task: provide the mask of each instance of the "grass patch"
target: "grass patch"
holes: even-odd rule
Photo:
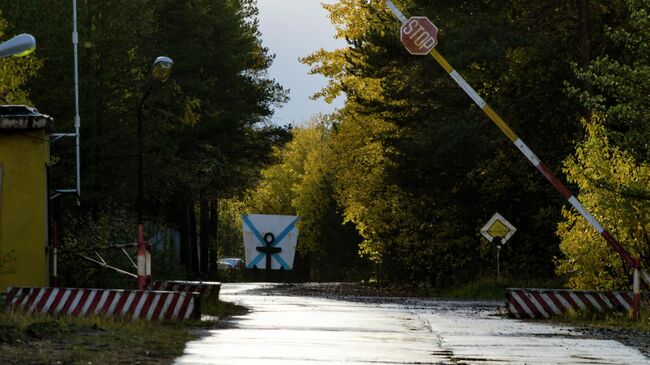
[[[218,300],[211,300],[207,299],[201,304],[202,315],[214,316],[220,319],[224,319],[233,316],[242,315],[248,313],[248,309],[245,307],[231,303]]]
[[[564,284],[562,280],[558,279],[540,280],[501,279],[500,282],[492,278],[481,278],[474,281],[464,284],[457,285],[452,287],[433,290],[432,296],[449,298],[468,299],[495,300],[505,300],[505,288],[563,288]]]
[[[215,322],[187,321],[161,321],[125,320],[90,317],[83,318],[63,317],[56,318],[39,315],[30,315],[18,312],[0,311],[0,364],[170,364],[183,353],[186,342],[198,338],[201,330],[213,327]]]
[[[647,301],[642,303],[639,315],[639,321],[632,320],[630,314],[616,313],[596,313],[588,311],[571,312],[561,317],[555,317],[550,321],[564,323],[577,326],[596,328],[622,328],[646,332],[650,331],[650,304]]]

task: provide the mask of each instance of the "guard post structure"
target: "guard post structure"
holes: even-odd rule
[[[48,204],[47,181],[47,163],[49,159],[49,147],[47,135],[47,129],[52,120],[49,116],[39,113],[36,109],[22,105],[0,105],[0,269],[3,273],[0,277],[0,292],[11,286],[49,286],[49,270],[47,249],[48,245]]]

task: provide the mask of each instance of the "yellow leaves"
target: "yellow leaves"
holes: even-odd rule
[[[639,164],[628,152],[610,144],[601,121],[596,115],[592,123],[582,122],[587,132],[587,138],[577,146],[575,155],[565,161],[564,171],[570,181],[576,183],[581,191],[578,197],[584,205],[619,241],[635,257],[649,246],[647,235],[650,229],[650,202],[649,198],[650,166],[646,163]],[[620,259],[606,243],[577,212],[564,210],[563,215],[566,220],[558,225],[557,233],[561,239],[560,247],[566,257],[556,261],[558,273],[571,275],[570,283],[572,287],[586,289],[612,289],[626,287],[629,283]]]
[[[136,47],[131,47],[127,52],[127,57],[129,61],[135,61],[137,58],[139,54],[138,52],[138,48]],[[87,43],[89,43],[88,41]]]
[[[376,99],[382,103],[380,79],[356,75],[346,68],[350,63],[357,64],[364,63],[358,56],[348,48],[329,51],[321,49],[310,55],[301,59],[301,62],[311,67],[310,74],[320,74],[329,79],[328,85],[320,91],[312,96],[312,98],[323,98],[327,102],[331,102],[344,91],[343,85],[345,85],[345,90],[348,94],[356,95],[369,100]],[[371,13],[371,9],[384,9],[384,3],[380,0],[340,0],[337,4],[323,5],[325,9],[329,11],[331,20],[337,30],[336,37],[351,41],[363,39],[370,27],[369,21],[377,16]],[[359,45],[355,43],[355,47]]]
[[[33,53],[28,56],[18,58],[14,57],[2,59],[0,63],[0,94],[3,104],[22,104],[31,105],[28,92],[22,88],[27,79],[35,75],[38,70],[42,67],[43,62]],[[6,35],[5,31],[8,25],[6,19],[0,18],[0,36],[4,42]]]
[[[322,6],[330,13],[329,17],[337,32],[336,37],[341,39],[350,38],[359,38],[366,32],[368,25],[368,19],[372,19],[371,8],[384,8],[383,1],[379,0],[340,0],[336,3]]]
[[[188,125],[192,126],[197,124],[201,121],[201,116],[200,109],[202,104],[200,99],[196,97],[192,97],[188,96],[189,97],[185,97],[185,102],[183,103],[184,107],[183,114],[181,118],[182,123]]]
[[[341,93],[342,89],[340,82],[345,73],[344,66],[346,61],[345,59],[344,50],[325,51],[324,49],[321,49],[306,57],[300,59],[301,63],[311,66],[310,74],[320,74],[328,78],[328,85],[312,96],[313,99],[323,97],[328,103],[331,102]]]

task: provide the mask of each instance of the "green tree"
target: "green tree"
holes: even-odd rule
[[[92,212],[98,212],[108,205],[129,206],[135,199],[136,140],[135,135],[136,107],[151,60],[142,48],[152,38],[151,11],[147,0],[101,2],[78,0],[79,53],[79,71],[80,77],[82,132],[81,136],[82,186],[84,207]],[[0,1],[3,13],[13,20],[12,29],[25,29],[36,37],[38,44],[38,54],[44,65],[40,72],[27,85],[34,101],[44,113],[52,115],[56,119],[55,132],[73,132],[74,100],[72,50],[71,38],[72,26],[72,14],[71,1],[64,1],[53,4],[47,1],[19,1]],[[73,138],[54,143],[51,153],[60,160],[60,165],[53,167],[51,176],[53,188],[66,188],[74,186],[74,168],[75,160]],[[48,16],[42,16],[42,9],[48,9]]]
[[[42,65],[42,61],[36,56],[32,54],[31,56],[17,58],[15,57],[3,59],[0,63],[0,99],[3,104],[20,104],[33,105],[29,97],[29,93],[25,86],[38,72]],[[4,18],[0,18],[0,39],[8,38],[7,30],[8,26],[7,22]]]
[[[269,121],[273,106],[286,101],[284,89],[265,74],[274,57],[261,45],[254,0],[194,1],[111,0],[101,2],[78,0],[80,80],[81,97],[82,217],[86,219],[86,213],[98,220],[111,208],[135,216],[137,164],[136,118],[138,105],[147,87],[147,74],[154,58],[161,55],[170,56],[175,62],[173,76],[164,89],[153,92],[144,106],[145,188],[145,219],[178,228],[182,232],[183,261],[195,271],[207,271],[207,258],[211,250],[217,251],[214,243],[219,212],[217,201],[239,196],[256,181],[260,170],[271,161],[272,146],[284,143],[288,136],[288,128],[271,125]],[[72,47],[70,43],[72,16],[71,2],[19,1],[0,1],[0,8],[12,21],[11,30],[28,28],[38,40],[44,65],[38,75],[27,85],[34,100],[44,112],[53,115],[58,122],[57,131],[71,132],[73,116]],[[53,152],[62,162],[52,170],[52,185],[55,189],[74,185],[74,145],[64,141],[53,146]],[[61,203],[63,209],[74,210],[73,199]],[[48,16],[42,16],[42,9],[48,9]],[[71,220],[67,227],[75,226]]]
[[[195,271],[207,272],[207,260],[202,260],[198,266],[197,244],[200,239],[201,257],[207,258],[209,249],[215,250],[214,241],[219,199],[228,199],[238,196],[256,181],[261,168],[269,163],[273,145],[281,143],[288,137],[287,129],[269,124],[268,119],[272,114],[271,107],[286,100],[286,93],[277,83],[267,78],[265,73],[274,58],[262,47],[256,19],[255,1],[232,0],[217,2],[205,0],[201,1],[159,1],[154,15],[160,40],[158,45],[177,61],[173,82],[175,87],[173,97],[161,97],[158,101],[159,105],[171,105],[175,113],[162,119],[156,129],[169,144],[159,144],[152,154],[163,154],[166,158],[157,160],[158,164],[149,164],[150,181],[168,181],[162,188],[171,187],[172,194],[154,190],[149,197],[154,212],[156,205],[171,206],[171,212],[185,211],[190,214],[172,214],[178,226],[186,226],[195,219],[199,228],[198,236],[189,231],[185,247],[186,259]],[[170,162],[176,168],[170,173],[164,169]],[[177,115],[184,115],[181,124]],[[192,216],[198,213],[198,220]]]
[[[607,229],[635,256],[639,254],[645,267],[648,263],[647,210],[647,191],[643,182],[647,179],[647,163],[650,157],[647,142],[648,137],[650,74],[650,37],[646,31],[650,25],[650,4],[644,1],[627,0],[608,3],[609,16],[616,20],[604,26],[604,46],[607,51],[577,71],[578,76],[587,87],[569,87],[569,92],[581,102],[584,107],[605,116],[593,123],[585,123],[587,138],[577,146],[576,154],[565,162],[565,169],[571,180],[579,186],[581,196]],[[578,288],[595,288],[606,289],[627,287],[630,283],[628,270],[616,255],[587,225],[583,220],[570,212],[564,211],[565,219],[558,229],[562,242],[563,257],[558,260],[558,272],[570,275],[569,285]]]
[[[497,210],[521,229],[506,250],[506,271],[518,275],[536,276],[553,274],[553,257],[560,253],[553,228],[560,219],[561,198],[495,127],[485,125],[487,119],[445,72],[427,57],[410,57],[399,43],[399,24],[379,0],[362,1],[344,0],[326,7],[340,37],[349,43],[347,48],[330,52],[321,50],[304,59],[314,72],[327,76],[331,83],[317,96],[330,100],[340,93],[348,95],[346,105],[337,115],[332,145],[337,162],[335,184],[336,197],[346,219],[354,224],[363,238],[362,251],[380,265],[380,276],[392,280],[426,281],[434,285],[444,285],[478,275],[489,269],[492,259],[481,252],[478,229]],[[407,15],[428,15],[440,29],[438,49],[496,110],[500,112],[549,166],[557,166],[572,151],[573,143],[582,134],[577,120],[589,112],[582,105],[566,99],[565,84],[584,86],[584,82],[576,79],[571,64],[586,65],[603,50],[595,46],[605,40],[602,24],[621,22],[619,18],[611,16],[620,2],[607,3],[605,7],[592,1],[558,3],[509,1],[445,1],[434,2],[406,0],[396,2]]]
[[[650,92],[650,36],[647,31],[650,26],[650,5],[647,1],[625,0],[616,10],[620,19],[617,23],[605,26],[607,53],[596,58],[578,72],[578,76],[592,86],[592,94],[581,88],[570,88],[571,91],[586,107],[608,117],[603,123],[613,143],[629,151],[642,161],[648,161],[650,157],[647,141],[650,137]]]

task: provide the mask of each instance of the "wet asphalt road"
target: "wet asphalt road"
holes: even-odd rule
[[[187,344],[184,355],[175,364],[373,364],[637,364],[650,364],[650,360],[637,350],[615,341],[589,338],[567,327],[518,321],[496,315],[501,302],[469,302],[437,300],[394,300],[386,302],[293,296],[261,291],[267,284],[223,284],[221,291],[221,299],[250,307],[251,313],[227,322],[228,328],[212,330],[205,337]]]

